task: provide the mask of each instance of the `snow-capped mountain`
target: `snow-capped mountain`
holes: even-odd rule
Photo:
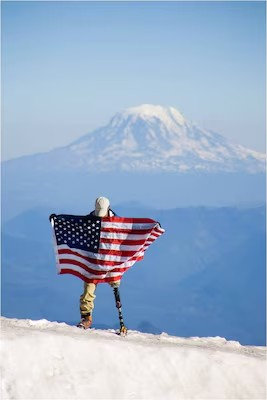
[[[108,124],[87,134],[70,144],[50,151],[10,160],[2,163],[2,203],[6,218],[40,204],[66,204],[70,205],[86,203],[88,198],[105,192],[114,202],[135,201],[153,203],[154,207],[169,207],[196,205],[224,205],[246,203],[261,203],[265,201],[265,155],[231,143],[222,136],[209,130],[205,130],[186,120],[180,112],[171,107],[143,105],[138,107],[127,109],[114,115]]]
[[[35,170],[50,171],[62,171],[105,172],[109,171],[134,172],[189,172],[193,171],[214,172],[244,172],[253,173],[265,171],[265,155],[229,141],[220,134],[201,128],[194,123],[187,121],[179,111],[172,107],[165,107],[145,104],[137,107],[130,108],[115,114],[108,124],[85,135],[69,145],[44,153],[23,157],[3,163],[17,170],[29,166],[32,170],[33,162]]]
[[[99,171],[117,170],[128,171],[159,171],[180,172],[193,170],[214,171],[225,171],[229,172],[236,171],[257,172],[265,169],[265,155],[236,144],[231,143],[221,135],[201,128],[185,119],[179,111],[172,107],[164,107],[145,104],[138,107],[130,108],[116,114],[107,125],[84,136],[64,149],[66,159],[71,160],[72,166],[77,168],[81,167]],[[59,149],[55,152],[63,151]]]

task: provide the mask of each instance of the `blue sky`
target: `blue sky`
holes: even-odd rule
[[[106,124],[115,112],[145,103],[170,105],[180,110],[187,119],[197,122],[200,126],[212,129],[239,143],[260,151],[265,152],[265,2],[259,2],[22,2],[2,2],[2,156],[3,160],[50,149],[67,144],[95,128]]]

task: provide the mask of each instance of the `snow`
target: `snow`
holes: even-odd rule
[[[181,112],[172,107],[165,107],[158,105],[145,104],[130,108],[115,114],[108,125],[101,128],[80,139],[69,146],[71,160],[79,159],[81,163],[93,170],[97,164],[97,170],[115,170],[130,171],[134,170],[145,171],[167,171],[172,172],[202,169],[206,171],[245,171],[251,173],[259,171],[265,171],[265,155],[230,142],[221,135],[201,128],[190,121],[186,121]],[[67,154],[65,160],[69,159]]]
[[[42,320],[36,321],[1,318],[2,331],[1,346],[2,399],[78,399],[222,399],[264,399],[266,395],[265,389],[265,360],[266,348],[260,347],[241,346],[238,342],[232,342],[219,337],[213,338],[185,338],[173,337],[166,334],[154,335],[130,331],[127,337],[117,336],[114,330],[94,330],[84,331],[66,324]]]
[[[145,119],[150,118],[156,118],[162,121],[166,125],[172,125],[174,121],[180,125],[185,125],[185,120],[183,116],[179,111],[172,107],[165,107],[158,105],[144,104],[139,106],[129,108],[123,111],[122,114],[125,117],[132,116],[136,116],[137,118],[141,118]],[[171,124],[171,120],[173,120],[172,122]]]

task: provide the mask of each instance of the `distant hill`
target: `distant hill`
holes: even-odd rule
[[[265,264],[266,216],[264,207],[245,209],[225,207],[221,208],[182,208],[158,211],[137,205],[136,212],[133,207],[121,204],[115,209],[120,215],[133,216],[145,216],[157,219],[166,230],[165,234],[154,244],[148,250],[143,261],[135,265],[125,275],[122,281],[121,292],[126,321],[132,329],[157,333],[163,331],[180,336],[223,336],[229,339],[237,340],[244,344],[256,344],[261,345],[265,343]],[[82,282],[77,278],[70,276],[57,276],[52,238],[47,209],[34,209],[15,218],[3,226],[2,247],[2,311],[4,316],[20,318],[43,318],[74,323],[79,317],[78,301],[82,288]],[[115,308],[113,294],[108,285],[100,285],[97,290],[97,295],[94,322],[97,326],[115,326],[117,322],[117,312]]]

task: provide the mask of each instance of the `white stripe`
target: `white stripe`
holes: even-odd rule
[[[60,254],[59,260],[71,260],[77,261],[83,264],[89,268],[94,270],[97,271],[111,271],[115,268],[127,268],[133,265],[133,261],[128,261],[123,263],[119,265],[109,266],[104,265],[92,264],[88,261],[87,261],[82,258],[81,257],[69,254],[64,255],[63,253],[61,256]],[[70,268],[73,266],[71,264],[67,264],[69,265],[69,269]]]
[[[129,258],[129,256],[124,256],[110,255],[95,253],[85,251],[73,248],[69,248],[69,247],[65,245],[61,245],[57,247],[60,249],[67,249],[78,253],[86,257],[88,257],[97,260],[114,261],[123,262],[128,260]],[[59,254],[60,257],[62,257],[62,254]]]
[[[108,243],[104,242],[106,243],[101,242],[99,246],[99,249],[109,250],[126,251],[137,251],[144,246],[140,244],[138,245],[131,245],[115,244],[111,243],[113,242]]]
[[[111,222],[102,222],[101,224],[101,228],[105,228],[122,229],[139,230],[141,230],[154,229],[152,228],[158,224],[152,223],[131,223],[119,222],[115,222],[109,221]]]
[[[69,247],[65,244],[63,245],[59,245],[58,248],[60,250],[70,250],[79,254],[80,255],[98,260],[117,261],[126,261],[130,258],[128,257],[130,256],[122,256],[124,257],[113,255],[109,255],[94,253],[78,249]],[[143,249],[143,245],[142,248],[138,251],[134,254],[138,254]],[[61,255],[63,254],[59,254],[59,257],[63,256]],[[68,256],[68,254],[65,254],[65,256]],[[109,257],[110,257],[110,259],[106,259]],[[131,259],[133,256],[130,257]]]
[[[78,266],[74,265],[65,264],[61,264],[61,268],[60,271],[63,269],[67,269],[72,270],[78,272],[89,279],[101,279],[113,277],[117,277],[120,278],[123,274],[124,273],[116,272],[109,272],[99,275],[95,275],[88,272],[82,268]]]
[[[115,239],[124,240],[122,239],[133,240],[145,240],[150,234],[148,233],[140,235],[138,234],[125,233],[107,232],[103,232],[101,231],[100,237],[102,238],[106,238],[111,240]]]
[[[123,262],[128,260],[128,259],[138,255],[141,251],[142,253],[145,246],[146,248],[151,244],[149,243],[153,243],[153,240],[148,243],[142,246],[140,244],[139,248],[133,256],[126,256],[110,255],[95,253],[90,252],[74,248],[71,248],[65,244],[59,245],[57,246],[58,250],[70,250],[79,254],[85,257],[88,257],[97,260],[114,261]],[[69,255],[65,253],[64,258],[68,256]],[[63,256],[62,254],[59,254],[59,258]]]

